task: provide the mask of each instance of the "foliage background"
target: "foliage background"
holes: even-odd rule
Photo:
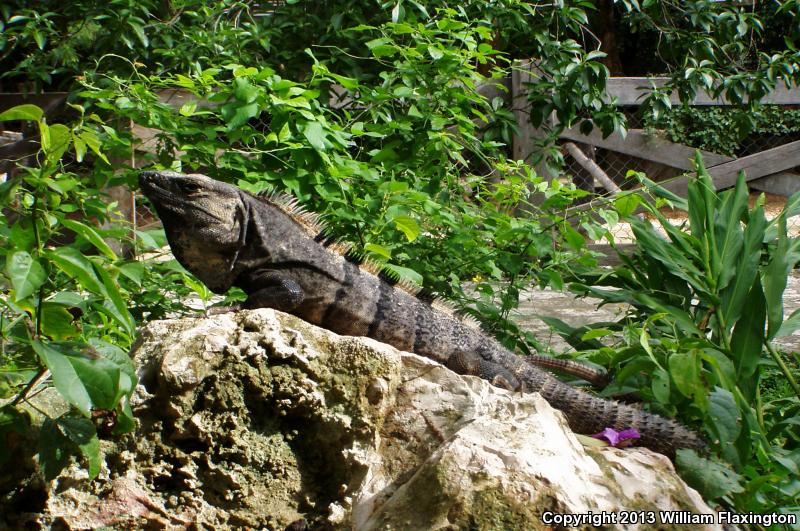
[[[135,186],[133,123],[156,130],[159,148],[151,155],[136,154],[136,165],[199,171],[253,191],[270,188],[292,192],[307,208],[324,214],[334,235],[355,243],[357,250],[425,288],[459,302],[506,345],[527,354],[542,346],[508,319],[522,289],[534,284],[598,295],[606,283],[619,288],[609,296],[633,302],[631,313],[618,323],[578,331],[553,323],[576,346],[573,355],[617,371],[605,395],[635,393],[657,412],[678,417],[707,435],[724,463],[698,465],[694,456],[682,456],[689,469],[704,471],[689,477],[707,496],[739,510],[798,512],[797,362],[774,351],[769,340],[795,326],[796,315],[785,321],[780,298],[796,254],[784,226],[796,200],[779,220],[767,225],[761,211],[743,206],[741,189],[720,195],[710,191],[701,166],[689,202],[661,195],[645,206],[656,217],[665,201],[691,211],[689,235],[668,232],[673,244],[666,251],[645,225],[636,223],[639,251],[621,270],[599,270],[583,236],[595,239],[605,231],[593,218],[566,210],[586,192],[535,176],[529,165],[510,159],[509,145],[516,126],[508,98],[485,99],[478,87],[508,76],[514,60],[533,58],[542,76],[531,86],[531,121],[538,126],[554,111],[562,127],[600,128],[604,134],[627,129],[624,115],[602,95],[609,74],[667,74],[671,82],[643,101],[644,118],[676,139],[728,153],[742,135],[779,126],[797,130],[796,110],[779,115],[758,107],[758,99],[778,83],[799,81],[797,3],[789,1],[740,5],[717,2],[568,1],[543,4],[513,0],[491,2],[399,1],[274,2],[113,0],[109,2],[5,2],[0,9],[0,90],[70,90],[69,105],[61,123],[31,105],[6,112],[0,119],[20,125],[42,148],[0,185],[2,268],[0,393],[9,399],[0,411],[1,461],[9,462],[33,437],[45,477],[53,476],[78,451],[93,475],[100,469],[99,439],[135,427],[126,401],[136,380],[125,354],[139,322],[190,310],[177,301],[194,292],[205,306],[211,294],[173,260],[152,260],[164,242],[162,232],[120,229],[104,190],[119,185]],[[719,304],[728,296],[720,264],[735,263],[735,250],[750,258],[749,281],[737,294],[759,302],[758,283],[763,294],[764,321],[727,319]],[[34,430],[21,403],[46,375],[74,409]],[[741,106],[731,117],[668,103],[671,89],[689,102],[697,90],[710,90]],[[633,215],[639,200],[623,196],[595,214],[610,222]],[[158,97],[165,88],[187,91],[209,105],[170,106]],[[330,106],[331,86],[344,87],[349,104]],[[547,146],[538,153],[558,165],[560,152]]]

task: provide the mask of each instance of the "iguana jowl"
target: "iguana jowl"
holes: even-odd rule
[[[554,407],[562,411],[575,432],[587,434],[599,432],[608,426],[617,429],[636,428],[642,436],[638,443],[671,456],[678,447],[701,448],[705,445],[695,434],[671,420],[578,391],[528,363],[473,326],[395,286],[383,278],[345,259],[339,250],[329,247],[314,218],[285,198],[257,196],[201,175],[183,175],[172,172],[151,171],[140,173],[140,186],[157,210],[173,252],[178,261],[216,293],[224,293],[234,285],[247,292],[246,308],[268,307],[291,313],[309,322],[343,335],[367,336],[435,360],[462,374],[476,375],[513,391],[537,391]]]

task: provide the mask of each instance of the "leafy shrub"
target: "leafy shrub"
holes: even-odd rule
[[[784,319],[783,294],[790,271],[800,262],[800,239],[787,237],[786,219],[800,213],[800,194],[790,198],[784,210],[773,221],[766,221],[762,201],[749,209],[747,188],[743,175],[733,189],[718,193],[697,155],[697,178],[690,182],[687,201],[649,184],[669,204],[688,212],[688,232],[670,223],[652,202],[640,203],[667,236],[665,240],[647,220],[629,217],[638,244],[631,256],[619,252],[622,265],[612,270],[584,271],[569,287],[575,292],[600,298],[604,303],[619,302],[630,304],[628,315],[611,327],[603,323],[578,331],[561,324],[561,329],[589,358],[615,370],[615,381],[605,392],[611,394],[637,392],[655,409],[704,428],[718,453],[737,471],[720,479],[720,468],[709,466],[706,473],[693,471],[693,477],[708,497],[720,497],[738,510],[767,511],[797,511],[797,471],[800,464],[800,435],[795,424],[800,408],[800,387],[797,383],[798,368],[778,352],[771,342],[800,328],[800,311]],[[786,383],[781,392],[772,392],[768,400],[762,391],[761,380],[765,373]],[[602,346],[596,338],[618,332],[619,343],[613,347]],[[686,454],[683,463],[696,468],[699,464]]]
[[[99,223],[110,218],[112,210],[98,190],[106,184],[101,171],[91,176],[80,176],[65,169],[61,159],[70,148],[77,160],[82,160],[89,149],[107,167],[105,155],[99,150],[100,142],[95,128],[82,120],[72,127],[46,123],[38,106],[20,105],[0,114],[0,121],[17,120],[34,122],[39,127],[41,144],[38,166],[21,168],[21,173],[0,185],[0,272],[0,343],[2,350],[0,369],[2,398],[17,397],[0,409],[0,465],[10,458],[10,448],[5,443],[9,433],[26,431],[29,418],[17,406],[48,377],[72,410],[56,418],[47,418],[39,434],[39,460],[47,479],[57,475],[71,452],[79,450],[87,460],[91,477],[98,475],[100,463],[98,427],[117,434],[133,430],[134,424],[128,400],[137,381],[133,366],[124,349],[132,343],[135,324],[127,308],[127,292],[120,287],[119,278],[133,275],[138,265],[119,258],[103,238],[118,236],[118,231],[100,229]]]

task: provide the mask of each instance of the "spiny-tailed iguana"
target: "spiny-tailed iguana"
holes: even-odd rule
[[[307,321],[343,335],[366,336],[435,360],[459,373],[479,376],[512,391],[537,391],[553,406],[564,413],[572,430],[589,435],[609,427],[619,430],[635,427],[641,435],[638,443],[671,456],[680,447],[700,449],[705,445],[695,434],[673,421],[576,390],[520,358],[472,324],[390,283],[368,267],[356,265],[345,258],[344,247],[327,239],[315,215],[303,211],[294,200],[276,196],[258,196],[201,175],[183,175],[172,172],[152,171],[140,173],[140,186],[157,210],[175,258],[217,294],[236,286],[247,292],[246,308],[268,307],[291,313]]]

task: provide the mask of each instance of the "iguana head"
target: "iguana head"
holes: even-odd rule
[[[233,267],[242,235],[242,228],[246,215],[242,192],[235,187],[198,174],[185,175],[169,171],[146,171],[139,174],[140,188],[154,206],[163,224],[171,248],[178,261],[215,292],[223,292],[228,289],[233,281]]]

